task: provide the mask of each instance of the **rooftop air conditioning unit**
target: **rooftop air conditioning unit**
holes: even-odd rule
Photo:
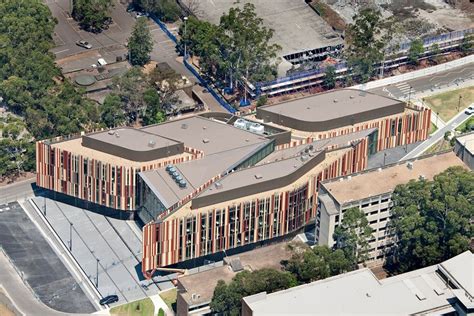
[[[151,148],[155,147],[156,143],[155,140],[149,140],[148,145],[148,147],[152,147]]]

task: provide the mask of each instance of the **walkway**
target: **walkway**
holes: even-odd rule
[[[469,117],[469,115],[465,114],[464,109],[453,118],[448,122],[447,122],[445,127],[439,129],[434,133],[426,140],[413,150],[401,159],[404,160],[414,158],[419,156],[425,151],[433,145],[442,139],[447,131],[452,131]]]

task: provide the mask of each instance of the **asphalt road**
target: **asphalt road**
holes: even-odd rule
[[[448,122],[446,126],[438,130],[434,133],[426,140],[401,159],[403,160],[418,157],[425,151],[437,142],[442,139],[447,131],[452,131],[469,117],[469,115],[465,114],[463,110],[463,112],[459,113],[452,119]]]
[[[25,180],[1,187],[0,188],[0,204],[4,204],[15,201],[25,199],[32,196],[36,193],[40,193],[42,189],[35,186],[36,177],[31,179]]]
[[[24,280],[29,284],[39,299],[45,304],[53,309],[69,313],[75,313],[79,312],[88,313],[95,312],[96,310],[80,286],[65,266],[40,232],[19,204],[15,202],[7,205],[0,205],[0,244],[22,275]]]
[[[448,69],[448,70],[433,75],[411,80],[369,90],[370,91],[382,95],[387,95],[398,99],[407,98],[409,94],[413,95],[417,93],[429,91],[429,90],[434,91],[442,87],[456,85],[466,80],[474,78],[474,64],[470,64],[462,67]],[[411,86],[411,92],[409,91]]]

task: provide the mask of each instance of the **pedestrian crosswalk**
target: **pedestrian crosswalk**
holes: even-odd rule
[[[401,82],[394,85],[401,91],[404,96],[409,96],[409,94],[412,94],[416,91],[410,85],[405,82]]]

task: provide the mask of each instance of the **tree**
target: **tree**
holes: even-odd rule
[[[176,1],[170,0],[134,0],[133,2],[134,6],[148,13],[154,14],[158,16],[162,21],[167,22],[173,22],[177,20],[180,16],[181,12],[180,8]]]
[[[110,10],[113,6],[113,2],[110,0],[73,0],[73,6],[72,15],[75,20],[79,22],[80,26],[84,29],[88,31],[96,33],[100,32],[104,29],[111,23]]]
[[[335,87],[336,81],[336,70],[334,66],[327,66],[326,69],[323,84],[327,89],[332,89]]]
[[[297,280],[301,283],[307,283],[333,276],[350,270],[351,268],[350,263],[341,249],[333,250],[326,246],[317,246],[312,249],[307,249],[303,252],[299,252],[294,253],[290,260],[284,264],[285,270],[290,272],[296,276]]]
[[[412,41],[408,52],[408,59],[410,63],[415,64],[419,64],[419,60],[422,55],[424,54],[424,50],[423,41],[420,39],[414,39],[416,40]]]
[[[381,29],[382,21],[380,12],[370,8],[364,8],[354,18],[354,23],[347,26],[346,39],[348,45],[345,50],[346,59],[354,77],[358,78],[362,82],[368,81],[374,74],[374,64],[378,63],[382,60],[384,43],[381,39]]]
[[[117,95],[113,93],[107,95],[101,108],[101,120],[108,128],[119,126],[125,123],[126,120],[123,108],[123,104],[121,98]]]
[[[437,43],[433,43],[435,44],[431,45],[431,60],[436,63],[440,63],[441,61],[441,50],[438,44]]]
[[[288,272],[284,272],[272,269],[261,269],[250,272],[246,270],[238,273],[228,285],[223,280],[219,280],[216,286],[210,306],[214,313],[222,313],[226,315],[240,315],[241,301],[243,297],[266,291],[268,293],[286,289],[297,285],[295,277]]]
[[[350,261],[351,265],[355,267],[359,263],[367,260],[369,243],[368,241],[372,235],[373,230],[369,225],[365,213],[356,206],[345,211],[343,215],[342,222],[335,230],[333,237],[335,241],[335,248],[343,250],[347,259]]]
[[[444,261],[468,249],[470,241],[474,236],[474,224],[472,220],[474,216],[474,173],[461,167],[452,167],[434,177],[433,182],[422,179],[397,186],[392,198],[394,204],[390,226],[390,233],[394,234],[396,241],[391,261],[388,266],[394,272],[404,272],[420,268]]]
[[[179,45],[183,46],[185,42],[191,54],[200,57],[200,68],[206,75],[226,84],[232,89],[237,86],[240,79],[244,77],[252,81],[270,80],[276,76],[276,54],[280,49],[279,45],[269,43],[273,36],[273,30],[263,26],[263,20],[256,15],[254,4],[247,3],[241,8],[232,8],[221,17],[219,25],[213,25],[207,22],[200,21],[192,17],[188,19],[185,35],[184,26],[180,28],[181,41]]]
[[[467,54],[471,52],[473,48],[474,44],[474,35],[472,34],[466,34],[464,37],[460,46],[460,50],[464,53]]]
[[[128,48],[130,59],[131,64],[135,66],[142,66],[146,64],[150,59],[150,54],[153,48],[153,43],[152,39],[151,34],[148,27],[146,18],[138,18],[134,26],[133,31],[129,39],[128,44]]]

